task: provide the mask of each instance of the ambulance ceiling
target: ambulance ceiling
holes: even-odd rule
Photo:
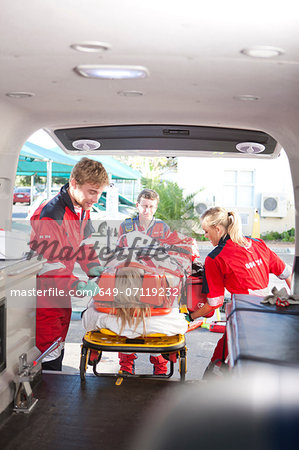
[[[245,154],[252,156],[262,153],[264,157],[274,156],[277,143],[272,137],[262,132],[255,131],[214,127],[154,125],[131,125],[127,126],[89,127],[56,130],[54,134],[57,139],[66,150],[73,153],[106,153],[121,154],[125,150],[131,153],[146,154],[150,153],[154,155],[159,151],[159,155],[174,156],[181,154],[192,157],[200,152],[210,157],[215,156],[241,156]]]
[[[140,151],[152,154],[161,148],[167,154],[178,153],[186,149],[193,154],[203,152],[236,153],[240,130],[246,130],[241,142],[266,143],[265,150],[257,155],[264,157],[276,156],[281,146],[275,147],[275,141],[284,146],[286,135],[297,134],[299,109],[299,9],[294,1],[275,2],[254,0],[246,3],[234,0],[209,2],[169,0],[90,0],[84,3],[80,0],[22,1],[1,0],[0,55],[1,70],[0,101],[1,110],[16,111],[26,120],[20,120],[19,127],[25,127],[28,122],[28,135],[40,128],[45,128],[60,146],[69,152],[74,151],[72,141],[83,139],[99,139],[101,144],[97,152]],[[99,65],[140,68],[139,79],[99,79],[82,76],[82,70]]]

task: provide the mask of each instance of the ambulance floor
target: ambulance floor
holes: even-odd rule
[[[39,400],[30,414],[14,413],[0,427],[1,445],[2,450],[19,449],[43,450],[76,449],[127,450],[135,447],[134,442],[139,431],[145,424],[149,416],[155,416],[168,403],[167,398],[178,389],[185,389],[181,383],[169,380],[140,379],[124,379],[121,385],[117,386],[114,378],[97,378],[93,376],[87,376],[86,383],[81,384],[79,375],[66,375],[59,373],[43,373],[42,379],[35,389],[35,396]]]

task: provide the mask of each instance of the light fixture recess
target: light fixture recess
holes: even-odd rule
[[[102,42],[96,41],[87,41],[85,42],[72,44],[70,47],[75,50],[81,52],[94,53],[98,53],[109,50],[111,48],[110,44]]]
[[[77,150],[82,151],[91,151],[96,150],[102,145],[98,141],[86,139],[81,139],[72,142],[72,146]]]
[[[118,91],[117,94],[121,96],[132,97],[136,97],[143,96],[143,92],[134,90],[121,90],[123,91]]]
[[[6,97],[7,96],[11,98],[21,99],[33,97],[35,96],[35,94],[30,92],[16,91],[14,92],[10,92],[6,93]]]
[[[260,97],[255,95],[251,95],[246,94],[242,95],[239,95],[234,97],[234,99],[244,101],[256,101],[260,100]]]
[[[266,147],[262,144],[253,142],[241,142],[236,145],[236,149],[241,153],[254,154],[260,153],[264,151]]]
[[[241,50],[241,53],[247,56],[257,58],[271,58],[279,56],[283,54],[284,54],[284,50],[279,48],[268,46],[254,46],[256,47],[252,47],[246,48]]]
[[[105,79],[114,79],[118,80],[125,79],[133,79],[144,78],[150,75],[148,69],[142,66],[110,65],[79,65],[74,68],[75,72],[84,77],[90,78]]]

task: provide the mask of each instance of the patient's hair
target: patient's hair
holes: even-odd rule
[[[143,335],[146,335],[145,317],[149,317],[151,313],[150,308],[147,304],[140,302],[140,296],[143,280],[144,270],[133,267],[124,267],[117,270],[115,278],[115,287],[117,294],[115,297],[116,309],[116,315],[121,321],[120,336],[127,323],[130,328],[134,328],[134,332],[138,326],[142,321],[143,325]]]

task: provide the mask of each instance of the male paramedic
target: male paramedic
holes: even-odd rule
[[[126,234],[131,232],[138,231],[146,234],[154,239],[165,239],[170,231],[169,226],[161,220],[155,218],[154,215],[157,210],[159,201],[159,195],[156,191],[149,189],[143,189],[138,196],[136,206],[138,213],[134,218],[128,218],[120,225],[119,234],[120,245],[127,246],[126,238]]]
[[[71,313],[71,296],[80,293],[84,295],[94,295],[97,291],[97,285],[92,281],[84,282],[75,277],[73,273],[75,262],[79,263],[84,272],[89,276],[98,276],[101,271],[100,263],[95,252],[95,247],[87,240],[94,230],[90,220],[90,210],[93,204],[97,202],[105,187],[110,183],[106,171],[101,163],[84,157],[74,167],[71,173],[69,182],[62,187],[58,195],[48,201],[42,203],[31,217],[32,232],[30,245],[32,250],[38,253],[45,261],[43,266],[37,277],[37,288],[38,292],[36,318],[36,345],[42,353],[52,345],[58,338],[62,337],[62,343],[45,357],[42,364],[42,370],[62,370],[62,364],[64,343],[70,323]]]
[[[120,225],[119,234],[119,245],[123,247],[128,247],[128,233],[137,232],[145,234],[155,240],[166,239],[170,231],[169,226],[163,221],[155,218],[154,214],[156,213],[159,201],[159,194],[155,191],[151,189],[144,189],[138,194],[136,206],[138,213],[135,218],[128,218]],[[134,354],[119,353],[120,369],[127,373],[134,373],[134,360],[138,357]],[[154,367],[154,375],[160,375],[167,374],[167,361],[160,355],[151,355],[150,360]]]

